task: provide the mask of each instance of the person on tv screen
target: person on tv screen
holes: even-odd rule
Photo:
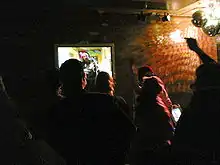
[[[98,63],[94,58],[90,56],[88,52],[81,52],[80,51],[79,56],[82,62],[84,69],[84,70],[87,75],[88,84],[87,88],[90,89],[94,85],[95,79],[99,71]]]

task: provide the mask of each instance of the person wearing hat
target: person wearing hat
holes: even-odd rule
[[[172,107],[172,103],[171,99],[170,99],[165,87],[165,86],[162,80],[156,75],[151,67],[147,65],[144,66],[139,68],[138,71],[138,79],[139,85],[136,91],[137,93],[141,93],[139,91],[141,90],[142,84],[144,81],[145,80],[149,78],[155,78],[161,87],[162,89],[162,91],[160,95],[158,95],[157,99],[159,103],[163,106],[165,106],[169,109],[173,108]]]

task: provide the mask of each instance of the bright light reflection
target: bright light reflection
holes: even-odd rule
[[[175,32],[170,33],[170,36],[171,40],[175,42],[175,43],[179,43],[184,42],[184,38],[182,36],[182,32],[180,30],[176,30]]]
[[[217,20],[212,20],[208,19],[207,24],[206,22],[205,26],[211,26],[212,25],[217,26],[219,21]]]
[[[218,0],[204,0],[202,1],[204,8],[205,6],[204,12],[205,10],[206,17],[209,19],[219,19],[220,17],[220,13],[219,15],[220,11],[220,1]]]

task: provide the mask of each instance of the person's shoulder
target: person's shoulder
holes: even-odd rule
[[[106,103],[110,104],[112,101],[113,103],[113,97],[107,94],[100,93],[96,92],[89,92],[91,93],[86,93],[83,97],[83,102],[86,103],[93,103],[91,104],[98,103],[99,105],[108,104]]]
[[[151,76],[156,79],[159,84],[163,84],[163,82],[161,78],[156,75],[153,75],[155,76]]]
[[[82,108],[83,106],[83,111],[90,114],[91,113],[96,114],[96,113],[100,114],[104,113],[108,114],[113,112],[115,106],[114,105],[113,97],[109,95],[100,93],[88,93],[84,95],[83,99],[83,103]]]
[[[123,97],[121,96],[114,96],[115,103],[116,102],[122,105],[128,104],[127,103]]]
[[[118,100],[126,103],[125,99],[121,96],[117,96],[119,95],[115,96],[114,97]]]
[[[83,99],[86,100],[84,99],[94,100],[105,99],[109,100],[113,98],[113,97],[107,94],[95,92],[91,92],[84,94]]]

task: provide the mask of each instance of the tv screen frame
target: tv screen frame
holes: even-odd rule
[[[56,44],[54,45],[55,53],[55,66],[56,68],[60,68],[59,63],[58,51],[58,47],[111,47],[111,60],[112,76],[115,80],[116,78],[115,63],[115,47],[114,43],[99,43],[95,44]]]

